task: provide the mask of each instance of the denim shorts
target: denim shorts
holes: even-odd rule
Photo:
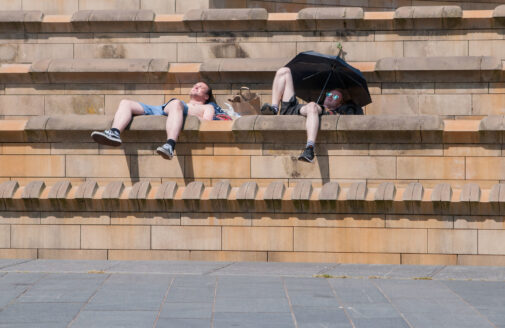
[[[139,104],[143,107],[145,116],[146,115],[163,115],[167,116],[167,113],[164,112],[164,108],[165,108],[167,104],[176,99],[177,98],[174,98],[162,105],[158,106],[149,105],[139,102]],[[188,108],[187,104],[183,101],[181,99],[181,101],[183,105],[183,115],[186,116],[188,115]]]

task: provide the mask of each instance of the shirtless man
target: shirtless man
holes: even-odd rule
[[[120,138],[120,134],[129,123],[134,115],[163,115],[168,116],[166,122],[167,142],[163,145],[157,148],[157,153],[166,159],[172,159],[174,152],[177,139],[180,132],[183,126],[184,117],[188,115],[195,116],[202,120],[213,120],[215,113],[221,111],[220,107],[215,103],[210,101],[212,98],[212,90],[209,85],[204,82],[198,82],[192,88],[189,94],[190,98],[189,103],[173,98],[168,102],[160,106],[153,106],[130,100],[122,99],[119,105],[110,130],[92,132],[91,136],[95,142],[110,146],[119,146],[123,143]]]
[[[277,71],[273,82],[272,91],[272,105],[265,103],[260,110],[263,115],[301,115],[306,117],[307,142],[305,148],[297,159],[313,163],[315,143],[319,127],[319,115],[330,114],[350,114],[350,112],[343,113],[339,110],[349,106],[343,102],[343,94],[338,88],[325,93],[323,108],[315,102],[311,102],[307,104],[299,104],[296,98],[291,71],[288,67],[282,67]],[[363,114],[360,107],[356,114]],[[278,105],[281,101],[281,106],[280,111]]]

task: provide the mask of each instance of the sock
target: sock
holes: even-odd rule
[[[275,114],[277,114],[279,110],[278,105],[273,105],[270,107],[274,110]]]
[[[119,136],[120,134],[120,130],[116,128],[111,128],[110,130]]]
[[[308,140],[306,146],[306,148],[310,147],[315,148],[315,142],[311,140]]]
[[[172,139],[168,139],[167,142],[169,144],[172,146],[172,149],[175,149],[176,142]]]

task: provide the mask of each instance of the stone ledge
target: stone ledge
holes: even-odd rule
[[[446,183],[437,184],[432,188],[425,188],[421,183],[412,183],[404,187],[397,187],[391,182],[385,182],[376,187],[370,187],[364,182],[357,182],[343,188],[333,181],[327,183],[321,187],[313,188],[311,181],[301,181],[291,187],[287,187],[284,182],[275,181],[260,189],[254,181],[245,182],[239,187],[230,187],[229,182],[223,181],[213,186],[207,186],[199,181],[192,182],[185,186],[179,186],[173,181],[168,181],[160,185],[152,185],[147,181],[141,181],[131,186],[127,186],[121,181],[112,181],[99,186],[93,181],[88,181],[76,186],[65,180],[54,182],[46,188],[46,181],[34,180],[20,186],[17,181],[0,182],[0,209],[10,211],[116,211],[135,212],[141,208],[145,211],[155,212],[159,211],[176,212],[186,211],[208,213],[214,212],[317,213],[365,213],[410,214],[465,215],[505,215],[505,184],[496,184],[489,189],[481,189],[478,184],[470,183],[454,190]]]
[[[394,19],[419,19],[448,18],[455,19],[462,18],[463,16],[461,7],[457,6],[404,6],[406,7],[401,7],[395,10]]]
[[[224,31],[228,32],[233,31],[244,31],[249,30],[260,31],[265,30],[268,17],[268,13],[266,9],[262,8],[242,9],[237,8],[235,9],[196,9],[190,10],[183,16],[183,21],[189,30],[195,32],[212,30],[213,31]]]
[[[98,32],[107,31],[130,32],[147,32],[152,30],[155,17],[153,10],[82,10],[74,13],[70,20],[75,30],[81,32]]]
[[[426,57],[404,58],[383,58],[378,60],[375,67],[375,71],[379,72],[386,71],[484,71],[493,70],[498,71],[502,70],[502,62],[499,58],[487,56],[461,56],[457,57]]]
[[[35,32],[39,30],[45,14],[40,11],[26,11],[16,10],[14,11],[0,11],[0,29],[3,33],[16,32]]]

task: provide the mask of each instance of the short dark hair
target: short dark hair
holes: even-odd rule
[[[207,85],[208,89],[207,93],[208,97],[208,98],[205,103],[206,104],[210,103],[211,102],[215,102],[215,99],[213,95],[213,91],[211,87],[205,82],[203,82]]]

